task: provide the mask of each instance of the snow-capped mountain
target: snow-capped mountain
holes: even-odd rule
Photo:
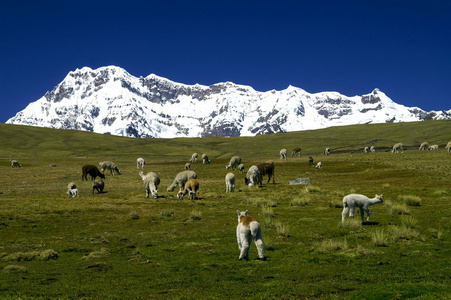
[[[302,89],[291,86],[281,91],[272,90],[265,92],[255,91],[252,87],[229,82],[219,83],[209,86],[180,84],[153,74],[146,77],[134,77],[120,67],[108,66],[93,70],[87,67],[70,72],[61,83],[37,101],[31,103],[5,123],[64,129],[83,130],[122,136],[166,138],[181,137],[224,136],[250,136],[261,134],[316,129],[339,125],[415,121],[431,119],[451,119],[451,110],[439,112],[435,111],[427,112],[419,108],[409,108],[395,103],[377,88],[367,95],[348,97],[335,92],[326,92],[311,94]]]

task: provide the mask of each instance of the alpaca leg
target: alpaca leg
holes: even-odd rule
[[[372,212],[371,210],[367,209],[367,222],[369,222],[370,218],[370,216]]]
[[[362,225],[364,222],[364,215],[366,210],[362,207],[359,208],[361,217]]]
[[[348,214],[349,208],[348,206],[345,206],[342,213],[342,221],[343,223],[347,214]]]
[[[265,259],[264,256],[263,242],[262,237],[261,227],[259,227],[256,235],[254,239],[255,244],[257,248],[259,259],[263,260]]]
[[[351,207],[349,213],[350,218],[354,219],[355,207]]]
[[[241,234],[241,240],[242,244],[241,251],[240,255],[239,260],[241,260],[244,258],[245,260],[249,260],[249,253],[250,243],[249,238],[244,235],[246,234]]]

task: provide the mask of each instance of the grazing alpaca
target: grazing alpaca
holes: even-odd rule
[[[294,148],[293,148],[291,156],[295,156],[297,153],[299,157],[301,155],[301,151],[302,149],[298,147]]]
[[[324,155],[328,156],[329,155],[330,155],[331,150],[329,149],[331,148],[326,148],[324,152]]]
[[[97,190],[99,194],[100,193],[103,193],[104,186],[104,182],[100,179],[96,180],[92,183],[93,190],[93,195],[94,193],[94,191]]]
[[[369,153],[370,152],[370,148],[367,146],[365,147],[364,148],[364,153]]]
[[[67,192],[67,194],[68,196],[73,198],[79,196],[79,190],[76,188],[72,189],[69,189]]]
[[[245,165],[243,164],[239,164],[238,167],[238,169],[240,173],[244,173],[245,167]]]
[[[309,161],[309,165],[314,165],[314,161],[313,157],[310,156],[308,159]]]
[[[177,197],[179,200],[183,200],[184,194],[185,196],[188,192],[189,194],[189,199],[194,201],[196,196],[199,200],[199,181],[196,179],[190,179],[185,183],[184,190],[178,192]]]
[[[191,158],[190,161],[191,162],[197,162],[198,154],[197,153],[193,153]]]
[[[229,170],[231,168],[236,170],[237,167],[240,163],[241,165],[241,157],[239,156],[233,156],[230,160],[228,165],[226,166],[226,170]]]
[[[257,165],[258,169],[259,170],[262,177],[265,175],[268,175],[268,182],[266,183],[269,183],[272,176],[273,182],[274,185],[275,183],[274,173],[275,165],[274,167],[274,162],[269,163],[269,162],[265,163],[264,163]]]
[[[318,162],[315,168],[318,169],[322,167],[322,162]]]
[[[11,167],[21,167],[21,166],[17,160],[11,160]]]
[[[427,142],[423,142],[423,144],[422,142],[419,148],[419,150],[426,150],[430,147],[429,146]]]
[[[374,153],[375,151],[375,147],[373,146],[370,147],[370,152]]]
[[[383,203],[383,195],[377,195],[371,199],[366,196],[359,194],[349,194],[343,198],[343,206],[344,208],[342,214],[342,221],[343,223],[348,212],[351,218],[354,218],[355,207],[359,207],[362,221],[364,224],[364,212],[367,211],[367,223],[370,220],[371,210],[369,210],[369,206],[380,203]]]
[[[287,149],[281,149],[279,155],[280,153],[280,159],[282,160],[286,160],[287,158]]]
[[[239,260],[246,259],[244,260],[249,260],[249,249],[253,239],[255,244],[257,248],[258,254],[260,260],[265,260],[263,247],[262,232],[261,227],[258,221],[255,217],[248,216],[248,212],[247,210],[244,212],[237,211],[238,217],[238,223],[236,232],[238,245],[240,252]]]
[[[254,165],[250,167],[246,175],[245,180],[245,184],[249,186],[249,187],[253,187],[253,186],[258,184],[258,182],[261,188],[262,186],[262,176],[257,166]]]
[[[102,161],[104,162],[100,162],[99,164],[101,168],[101,172],[104,173],[108,168],[110,171],[112,176],[114,176],[114,171],[119,175],[123,174],[122,173],[115,164],[114,162],[110,161]]]
[[[393,153],[397,152],[395,153],[399,153],[399,151],[400,149],[402,154],[403,153],[403,149],[404,147],[402,143],[396,143],[393,147],[391,152]]]
[[[203,164],[210,164],[210,160],[207,154],[204,153],[202,154]]]
[[[87,180],[87,176],[88,174],[90,175],[92,180],[96,180],[95,179],[98,175],[100,178],[105,179],[105,175],[101,173],[97,167],[93,165],[84,165],[82,168],[82,181],[85,180]]]
[[[190,170],[191,163],[189,162],[186,163],[184,168],[186,169],[184,170]]]
[[[450,154],[451,150],[451,140],[450,143],[449,141],[445,147],[447,149],[448,155]]]
[[[233,193],[234,192],[236,176],[232,173],[228,173],[225,178],[226,188],[226,193],[231,192],[229,193]]]
[[[428,150],[438,150],[439,146],[437,145],[430,145],[432,146],[428,147]]]
[[[146,190],[146,198],[149,198],[149,193],[153,199],[157,199],[158,197],[158,185],[160,184],[160,180],[159,176],[155,173],[154,172],[150,172],[145,175],[144,175],[142,171],[139,174],[143,180],[143,184]]]
[[[145,164],[145,162],[144,158],[137,158],[137,168],[138,170],[141,165],[141,168],[144,168]]]
[[[168,193],[169,192],[175,191],[174,190],[177,185],[180,185],[180,189],[181,191],[184,187],[186,182],[190,179],[197,179],[197,173],[193,171],[189,170],[184,170],[186,171],[179,172],[176,176],[173,182],[167,189]]]

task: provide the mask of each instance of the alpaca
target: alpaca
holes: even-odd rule
[[[273,184],[275,184],[274,171],[275,165],[274,167],[274,162],[267,162],[265,163],[264,163],[257,165],[258,169],[259,170],[262,177],[265,175],[268,175],[268,182],[266,183],[269,183],[272,176],[273,182]]]
[[[73,198],[79,196],[79,190],[76,188],[72,188],[74,189],[69,189],[67,192],[67,194],[68,196]]]
[[[230,160],[228,165],[226,166],[226,170],[229,170],[231,168],[236,170],[237,167],[240,163],[241,165],[241,157],[239,156],[233,156]]]
[[[104,186],[104,182],[100,179],[96,179],[98,180],[93,181],[92,185],[93,189],[92,193],[94,194],[94,192],[96,189],[98,193],[103,193]]]
[[[232,173],[228,173],[225,178],[226,188],[226,193],[230,192],[232,193],[234,192],[236,176]]]
[[[101,168],[101,172],[105,174],[105,170],[109,169],[112,176],[114,176],[114,171],[119,175],[123,174],[122,173],[115,164],[114,162],[110,161],[102,161],[104,162],[100,162],[99,164]]]
[[[315,168],[318,169],[320,169],[322,166],[322,162],[318,162]]]
[[[359,194],[349,194],[343,198],[343,206],[344,208],[342,214],[342,222],[344,222],[346,216],[349,211],[349,217],[354,218],[355,207],[359,207],[362,221],[362,225],[364,222],[364,216],[365,210],[367,213],[367,223],[370,220],[371,210],[369,210],[369,206],[380,203],[383,203],[383,195],[375,195],[375,197],[371,199],[366,196]]]
[[[430,147],[429,146],[427,142],[423,142],[423,144],[422,142],[419,148],[419,150],[426,150]]]
[[[137,159],[137,168],[138,170],[141,165],[141,168],[144,168],[145,164],[145,162],[144,158],[140,158],[142,157],[138,158]]]
[[[188,192],[189,194],[189,199],[194,201],[196,196],[199,200],[199,181],[196,179],[189,179],[185,184],[183,192],[182,190],[178,192],[177,197],[179,200],[183,200],[184,194],[185,196]]]
[[[203,164],[210,164],[210,160],[207,154],[204,153],[202,154]]]
[[[314,161],[313,157],[310,156],[308,159],[309,163],[309,165],[314,165]]]
[[[259,170],[257,166],[254,165],[250,167],[246,175],[245,180],[245,184],[249,186],[250,187],[254,187],[252,186],[259,184],[261,188],[262,186],[262,175]]]
[[[170,192],[174,191],[175,187],[178,185],[180,185],[180,189],[181,191],[184,187],[186,182],[190,179],[197,179],[197,173],[193,171],[189,170],[184,170],[186,171],[179,172],[176,176],[173,182],[169,187],[168,185],[167,191]]]
[[[373,153],[375,152],[375,147],[373,146],[370,147],[370,152]]]
[[[244,173],[245,167],[245,165],[243,164],[239,164],[238,167],[238,169],[240,173]]]
[[[438,150],[439,146],[437,145],[432,145],[428,147],[428,150]]]
[[[154,172],[150,172],[145,175],[144,175],[142,171],[139,174],[143,180],[143,184],[146,190],[146,198],[149,198],[149,193],[153,199],[157,199],[158,197],[158,185],[160,184],[160,180],[159,176],[155,173]]]
[[[364,153],[369,153],[370,152],[370,148],[367,146],[365,147],[364,148]]]
[[[197,162],[198,154],[197,153],[193,153],[191,158],[190,161],[191,162]]]
[[[451,140],[450,143],[449,141],[445,147],[447,149],[448,155],[450,154],[451,150]]]
[[[21,167],[21,166],[17,160],[11,160],[11,167]]]
[[[93,165],[84,165],[82,168],[82,181],[85,180],[87,180],[87,176],[88,174],[90,175],[92,180],[96,180],[95,179],[98,175],[100,178],[105,179],[105,175],[101,173],[97,167]]]
[[[404,147],[402,143],[396,143],[393,147],[391,152],[394,153],[399,153],[399,151],[400,149],[402,154],[403,152]]]
[[[238,247],[240,251],[239,261],[243,259],[249,260],[249,249],[253,239],[255,244],[257,248],[258,254],[260,260],[265,260],[263,247],[262,232],[261,227],[258,221],[255,217],[248,216],[248,210],[241,212],[237,210],[238,218],[238,223],[236,232],[237,236]]]
[[[191,164],[190,162],[187,162],[184,167],[185,169],[186,170],[190,170]]]
[[[324,155],[328,156],[329,155],[330,155],[331,150],[329,149],[331,148],[326,148],[324,152]]]
[[[295,156],[297,153],[299,157],[301,155],[301,151],[302,149],[298,147],[294,148],[293,148],[291,156]]]
[[[281,149],[279,155],[280,153],[280,159],[282,160],[286,160],[287,158],[287,149]]]

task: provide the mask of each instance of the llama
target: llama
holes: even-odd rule
[[[238,247],[240,251],[239,260],[245,259],[247,262],[249,259],[249,249],[253,239],[255,244],[257,248],[258,254],[260,260],[265,260],[263,246],[262,232],[260,224],[256,218],[248,215],[248,210],[241,212],[237,209],[238,219],[238,223],[236,231],[237,237]]]
[[[145,162],[144,158],[140,158],[142,157],[138,158],[137,159],[137,168],[138,170],[141,165],[141,168],[144,168],[145,164]]]
[[[354,218],[355,207],[359,207],[362,221],[362,225],[364,222],[364,216],[365,210],[367,213],[367,223],[370,220],[371,210],[369,210],[369,206],[380,203],[383,203],[383,195],[375,195],[375,197],[370,199],[366,196],[359,194],[349,194],[343,198],[343,206],[344,208],[342,214],[342,222],[344,222],[346,216],[349,211],[349,217]]]
[[[146,190],[146,198],[149,198],[149,193],[153,199],[157,199],[158,197],[158,185],[160,184],[160,180],[159,176],[155,173],[154,172],[150,172],[145,175],[144,175],[142,171],[139,174],[143,180],[143,184]]]
[[[331,149],[330,148],[326,148],[324,152],[324,156],[325,154],[326,156],[330,155],[331,151]]]
[[[68,197],[72,197],[73,198],[79,196],[79,190],[76,188],[72,188],[74,189],[69,189],[67,192]]]
[[[185,196],[188,192],[189,194],[189,199],[194,201],[196,196],[199,200],[199,181],[196,179],[190,179],[185,183],[184,188],[183,192],[182,190],[178,192],[177,197],[179,200],[183,200],[184,194]]]
[[[210,160],[207,154],[205,153],[202,154],[203,164],[210,164]]]
[[[11,160],[11,167],[21,167],[21,166],[17,160]]]
[[[286,160],[287,158],[287,149],[281,149],[279,153],[280,155],[280,159],[282,160]]]
[[[374,146],[371,146],[370,148],[370,152],[373,153],[376,151]]]
[[[429,147],[428,142],[425,142],[421,143],[421,144],[419,148],[420,152],[422,150],[427,150]]]
[[[314,165],[314,161],[313,157],[310,156],[308,159],[309,163],[309,165]]]
[[[448,155],[450,154],[451,150],[451,140],[450,143],[449,141],[445,147],[447,149]]]
[[[228,165],[226,166],[226,170],[228,170],[232,168],[232,170],[235,169],[235,171],[237,167],[240,163],[241,165],[241,157],[239,156],[233,156],[230,160]]]
[[[428,150],[438,150],[439,146],[437,145],[432,145],[428,147]]]
[[[190,162],[197,162],[198,154],[197,153],[193,153],[191,157]]]
[[[226,193],[231,192],[229,193],[233,193],[234,192],[236,176],[232,173],[228,173],[225,178],[226,188]]]
[[[291,156],[295,156],[297,154],[299,156],[301,155],[301,151],[302,149],[298,147],[294,148],[293,148]]]
[[[402,143],[396,143],[393,147],[391,152],[394,153],[399,153],[399,151],[400,149],[402,154],[403,152],[404,147]]]
[[[122,173],[114,163],[115,162],[109,161],[102,161],[104,162],[100,162],[99,164],[101,168],[102,173],[104,173],[108,168],[110,171],[112,176],[114,176],[114,171],[119,175],[123,174]]]
[[[322,162],[318,162],[315,168],[318,169],[320,169],[322,166]]]
[[[241,164],[238,165],[238,169],[240,173],[244,173],[245,167],[245,165],[241,163]]]
[[[100,178],[105,179],[105,175],[101,173],[97,167],[93,165],[84,165],[82,168],[82,181],[85,180],[87,180],[87,176],[88,174],[90,175],[92,180],[96,180],[95,179],[98,175]]]
[[[250,167],[246,175],[245,180],[245,184],[249,186],[249,187],[253,187],[253,186],[258,184],[258,182],[261,188],[262,186],[262,176],[257,166],[254,165]]]
[[[185,169],[186,170],[190,170],[191,164],[190,162],[187,162],[184,167]]]
[[[184,170],[186,171],[179,172],[176,176],[173,182],[167,189],[168,193],[169,192],[175,191],[174,190],[177,185],[180,185],[180,189],[181,191],[184,187],[186,182],[190,179],[197,179],[197,173],[193,171],[189,170]]]

